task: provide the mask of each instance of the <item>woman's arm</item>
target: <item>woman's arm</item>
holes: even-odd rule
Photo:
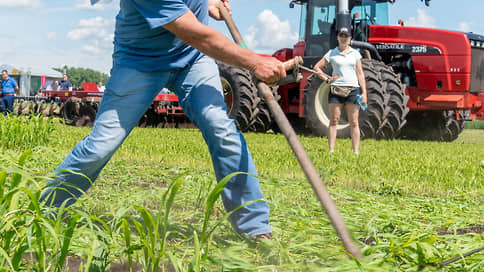
[[[319,74],[317,74],[319,78],[328,83],[330,83],[339,78],[339,75],[335,74],[334,75],[330,77],[326,76],[326,75],[322,70],[328,63],[328,62],[324,56],[323,58],[316,63],[313,68]]]
[[[328,82],[326,83],[330,83],[332,81],[330,77],[325,76],[322,70],[328,63],[328,62],[325,57],[323,57],[314,65],[313,69],[317,72],[318,72],[318,77],[322,79],[322,80]]]
[[[366,82],[364,73],[362,67],[361,59],[357,61],[356,66],[356,71],[357,77],[362,93],[361,92],[362,101],[362,105],[366,105],[367,103],[367,97]]]

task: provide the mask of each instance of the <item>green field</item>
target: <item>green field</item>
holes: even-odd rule
[[[393,140],[388,141],[362,140],[359,157],[352,154],[349,140],[337,140],[335,153],[329,155],[326,139],[304,136],[300,139],[333,197],[352,235],[365,257],[359,263],[347,257],[335,233],[283,136],[279,134],[245,134],[257,167],[263,191],[270,206],[274,240],[255,243],[234,233],[224,215],[221,201],[217,200],[213,211],[205,213],[206,202],[215,182],[209,154],[200,133],[189,129],[135,129],[103,171],[90,192],[75,204],[69,214],[56,222],[43,217],[34,203],[47,178],[76,143],[88,134],[90,130],[55,124],[43,148],[35,141],[33,151],[23,165],[16,162],[27,147],[15,148],[0,146],[0,181],[4,180],[5,192],[1,192],[0,214],[3,218],[0,258],[0,266],[24,270],[53,271],[55,266],[86,270],[88,266],[115,271],[128,271],[130,259],[134,271],[152,268],[167,271],[482,271],[484,266],[484,250],[438,270],[433,265],[484,245],[484,130],[466,129],[454,143],[443,143]],[[43,266],[18,257],[28,255],[38,260],[42,252],[47,252]],[[204,229],[204,224],[214,229],[210,236]],[[26,189],[13,192],[15,181],[19,180],[17,187]],[[174,196],[172,204],[169,196]]]

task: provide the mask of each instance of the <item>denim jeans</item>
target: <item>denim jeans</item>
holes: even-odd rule
[[[201,131],[210,152],[217,181],[234,172],[239,171],[257,175],[254,163],[243,136],[238,130],[234,121],[228,117],[217,66],[213,60],[207,57],[203,57],[189,67],[170,71],[142,72],[123,66],[114,66],[109,80],[91,133],[76,145],[56,170],[56,179],[48,182],[49,188],[41,198],[48,206],[59,207],[65,201],[67,206],[73,204],[91,185],[87,178],[94,182],[102,169],[135,126],[160,90],[164,87],[174,90],[185,113]],[[269,221],[269,208],[266,202],[256,202],[237,211],[231,217],[232,224],[238,232],[246,233],[252,236],[271,232]],[[258,178],[248,175],[237,175],[229,181],[222,193],[222,200],[226,210],[230,211],[247,201],[263,199]],[[81,176],[70,171],[81,173]]]
[[[12,113],[13,111],[13,107],[15,96],[16,95],[4,95],[1,97],[0,112],[1,112],[5,115],[7,115],[7,113]]]

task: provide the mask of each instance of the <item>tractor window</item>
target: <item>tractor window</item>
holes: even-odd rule
[[[311,35],[329,35],[331,32],[331,25],[333,24],[335,17],[335,5],[329,6],[313,6],[313,17]]]
[[[353,7],[351,12],[353,17],[358,12],[358,16],[355,21],[356,28],[354,30],[354,39],[361,41],[368,41],[368,35],[369,25],[373,24],[380,25],[388,25],[388,5],[386,2],[378,3],[374,0],[362,0],[362,4]]]
[[[313,1],[309,1],[305,7],[306,11],[305,17],[301,19],[301,25],[307,25],[303,28],[305,32],[304,39],[306,42],[305,56],[322,57],[330,48],[330,40],[334,25],[336,11],[335,0],[315,0]]]
[[[305,3],[304,5],[301,9],[300,23],[299,36],[299,41],[305,41],[306,37],[306,24],[303,22],[305,22],[307,17],[307,13]]]

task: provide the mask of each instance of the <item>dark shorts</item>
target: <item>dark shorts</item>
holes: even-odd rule
[[[350,104],[358,104],[357,99],[357,94],[359,94],[361,93],[361,89],[358,87],[357,87],[353,90],[352,90],[348,96],[349,97],[342,97],[334,95],[330,92],[329,91],[328,99],[328,103]]]

